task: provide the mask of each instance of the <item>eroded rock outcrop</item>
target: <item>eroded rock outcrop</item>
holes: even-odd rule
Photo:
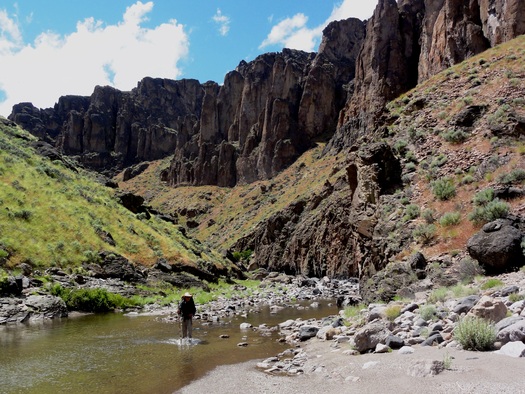
[[[285,209],[259,224],[252,233],[242,238],[232,248],[238,250],[254,250],[252,260],[253,266],[289,273],[321,277],[325,275],[332,277],[359,277],[368,266],[380,269],[388,254],[385,234],[376,231],[376,225],[380,216],[377,210],[382,196],[393,192],[400,183],[401,166],[386,143],[369,144],[349,155],[345,176],[339,179],[335,185],[327,183],[322,190],[307,201],[302,200],[291,204]]]

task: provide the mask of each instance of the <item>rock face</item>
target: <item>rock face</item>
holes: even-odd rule
[[[285,49],[280,53],[265,54],[248,63],[242,61],[235,70],[227,74],[222,87],[214,82],[199,83],[196,79],[175,81],[164,79],[144,78],[131,92],[122,92],[110,87],[96,87],[91,97],[63,96],[53,108],[39,110],[29,103],[15,105],[10,118],[29,131],[56,146],[64,154],[76,156],[87,167],[110,174],[139,162],[158,159],[173,155],[171,165],[162,175],[162,179],[172,185],[201,185],[208,184],[227,186],[270,178],[289,165],[312,144],[318,136],[335,132],[338,114],[347,99],[347,92],[342,86],[354,77],[355,61],[365,35],[365,23],[356,19],[350,19],[328,25],[318,54]]]
[[[376,130],[381,125],[380,116],[385,104],[390,100],[439,72],[489,48],[525,33],[525,0],[404,0],[397,2],[393,0],[380,0],[372,18],[368,21],[366,37],[356,63],[355,89],[339,116],[338,130],[326,150],[333,152],[352,145],[360,134]]]
[[[170,167],[163,172],[162,179],[172,185],[212,185],[228,186],[270,178],[289,165],[318,138],[336,132],[326,150],[334,152],[352,146],[360,135],[378,128],[378,120],[387,102],[438,72],[486,49],[525,33],[525,0],[380,0],[371,19],[365,23],[356,19],[333,22],[325,28],[318,54],[289,50],[261,55],[249,63],[242,61],[237,68],[226,75],[222,87],[213,82],[200,83],[194,80],[143,79],[132,92],[122,92],[109,87],[96,87],[91,97],[63,96],[53,108],[39,110],[28,102],[14,106],[10,119],[43,139],[56,145],[65,154],[77,156],[85,166],[110,174],[141,161],[154,160],[173,155]]]
[[[393,192],[401,180],[400,164],[386,143],[377,143],[366,146],[350,154],[345,176],[334,185],[327,183],[322,191],[307,201],[297,201],[258,225],[253,232],[242,238],[231,248],[235,250],[253,250],[252,264],[261,268],[289,273],[320,277],[327,275],[331,277],[359,277],[366,265],[379,269],[380,262],[384,261],[387,248],[386,236],[376,229],[379,215],[377,211],[381,197]]]

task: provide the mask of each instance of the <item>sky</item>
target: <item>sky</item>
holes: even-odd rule
[[[16,103],[31,102],[38,108],[52,107],[60,96],[71,94],[89,96],[97,85],[108,85],[124,91],[132,90],[141,79],[147,76],[174,79],[193,78],[203,82],[211,80],[222,83],[226,73],[235,69],[241,60],[250,61],[262,53],[281,51],[284,47],[317,52],[324,28],[330,21],[356,17],[363,20],[370,18],[378,0],[141,0],[3,0],[0,4],[0,115],[7,117]]]

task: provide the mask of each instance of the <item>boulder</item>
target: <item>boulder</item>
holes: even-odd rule
[[[482,230],[469,239],[467,243],[467,250],[471,257],[477,260],[485,269],[488,274],[497,274],[509,271],[516,267],[523,266],[525,258],[521,248],[521,243],[523,236],[522,232],[518,229],[508,220],[501,219],[483,225]]]
[[[356,332],[354,340],[355,349],[361,353],[366,352],[370,350],[374,350],[376,346],[380,343],[385,344],[386,340],[390,334],[390,331],[385,327],[384,323],[380,322],[374,322],[366,325]]]
[[[497,341],[498,341],[504,344],[515,341],[525,341],[525,318],[515,323],[500,330],[497,334]]]
[[[299,338],[301,341],[305,341],[316,336],[319,330],[319,328],[314,326],[307,325],[303,325],[300,329],[299,334]]]
[[[463,298],[459,300],[456,306],[454,307],[453,312],[459,314],[466,313],[470,311],[474,306],[479,301],[480,297],[476,295],[472,295]]]
[[[507,308],[501,300],[497,300],[491,297],[487,296],[483,296],[476,304],[468,313],[467,316],[474,316],[489,320],[495,323],[500,321],[506,317],[507,312]]]
[[[520,358],[521,357],[525,357],[525,343],[521,342],[513,341],[515,342],[509,342],[502,346],[499,350],[495,352],[497,354]]]

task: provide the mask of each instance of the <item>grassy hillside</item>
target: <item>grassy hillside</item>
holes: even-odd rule
[[[410,232],[413,242],[400,254],[399,259],[418,250],[430,256],[446,252],[454,253],[465,249],[466,241],[488,220],[509,213],[525,216],[525,198],[521,196],[505,199],[495,197],[494,190],[510,187],[523,188],[525,177],[525,132],[517,119],[525,119],[525,37],[522,36],[444,71],[391,102],[386,110],[387,134],[367,138],[383,139],[394,148],[402,163],[404,187],[400,191],[396,204],[382,207],[381,212],[393,224],[392,241],[401,238],[401,232]],[[271,180],[228,189],[213,187],[183,187],[171,188],[158,182],[160,171],[168,165],[167,161],[152,163],[146,172],[131,180],[120,183],[122,187],[142,195],[154,206],[179,215],[180,224],[190,224],[190,233],[198,239],[211,242],[215,247],[227,247],[251,230],[255,225],[292,202],[318,191],[326,181],[334,182],[342,174],[346,155],[324,157],[320,155],[322,147],[317,147],[303,155],[294,165]]]
[[[161,257],[173,262],[193,265],[200,259],[222,266],[225,262],[216,252],[184,236],[177,226],[160,220],[154,216],[148,220],[129,211],[120,204],[115,196],[115,191],[98,183],[92,173],[79,169],[70,168],[59,160],[53,161],[36,154],[29,144],[35,139],[23,130],[0,123],[0,267],[11,268],[23,262],[28,263],[38,269],[52,266],[65,267],[77,267],[83,262],[95,259],[99,251],[104,250],[122,255],[138,265],[151,266]],[[107,242],[108,232],[114,240],[114,246]]]

